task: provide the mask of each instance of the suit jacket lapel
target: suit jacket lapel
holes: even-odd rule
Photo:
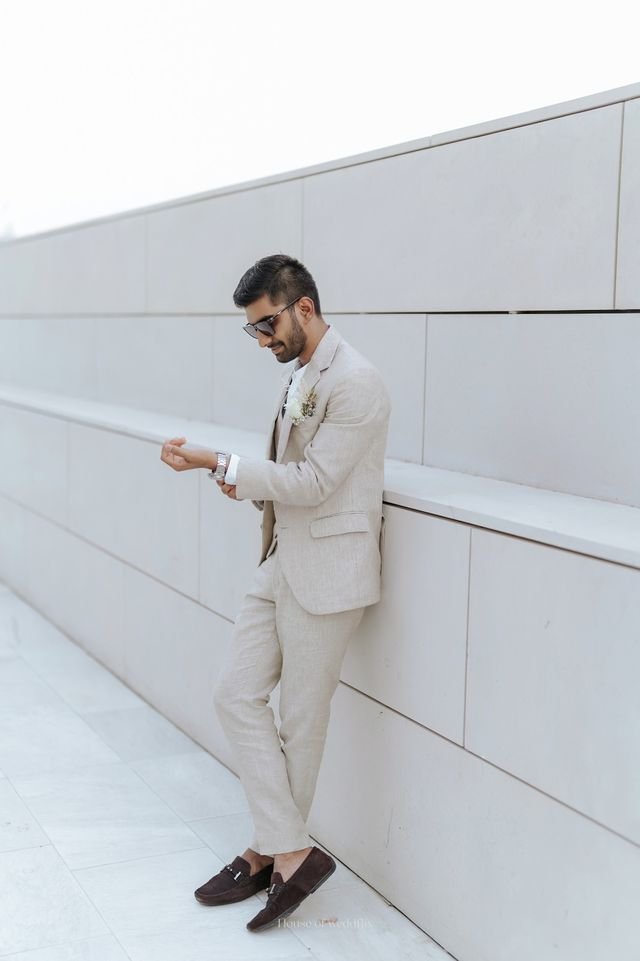
[[[303,398],[307,392],[313,388],[320,378],[322,372],[330,366],[338,346],[342,339],[340,334],[331,324],[328,328],[319,342],[305,369],[298,387],[299,395]],[[285,412],[277,448],[276,461],[280,461],[284,455],[292,425],[290,416]],[[297,369],[300,365],[298,362]]]
[[[299,390],[302,396],[316,384],[320,377],[321,372],[329,366],[333,358],[338,345],[342,338],[338,331],[330,324],[328,329],[321,339],[307,365],[299,386]],[[287,444],[292,424],[289,415],[285,412],[282,423],[277,451],[274,455],[276,421],[280,414],[291,376],[287,374],[283,379],[283,385],[280,392],[267,443],[266,454],[266,459],[279,461],[283,455]],[[298,358],[291,374],[301,366]]]
[[[283,377],[283,384],[278,399],[274,415],[271,422],[271,429],[268,437],[266,449],[266,458],[270,460],[275,460],[275,431],[276,423],[281,411],[293,371]],[[293,370],[297,369],[300,365],[298,360]]]
[[[320,377],[320,370],[317,364],[312,357],[306,366],[305,372],[302,377],[298,385],[298,392],[301,398],[316,384]],[[276,461],[280,461],[285,451],[292,425],[292,420],[288,413],[285,411],[280,433],[276,456]]]

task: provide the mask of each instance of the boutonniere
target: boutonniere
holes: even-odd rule
[[[299,396],[297,392],[289,396],[286,405],[286,411],[292,421],[293,425],[297,425],[314,414],[317,399],[315,391],[312,387],[303,396]]]

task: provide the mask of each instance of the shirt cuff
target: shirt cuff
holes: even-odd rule
[[[230,485],[236,485],[236,475],[239,459],[238,455],[231,454],[225,475],[224,482]]]

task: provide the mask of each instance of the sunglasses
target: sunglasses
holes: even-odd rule
[[[258,331],[262,332],[268,335],[273,335],[275,332],[273,324],[275,320],[282,312],[290,307],[305,295],[300,296],[273,315],[269,317],[259,321],[254,324],[248,323],[242,326],[243,328],[251,337],[258,338]]]

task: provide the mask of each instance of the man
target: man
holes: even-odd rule
[[[257,461],[225,452],[184,448],[185,438],[172,438],[163,445],[161,459],[177,470],[208,467],[225,495],[235,500],[250,499],[263,514],[261,556],[254,580],[236,619],[230,656],[214,690],[216,710],[237,757],[239,772],[256,828],[249,847],[194,893],[199,902],[216,905],[240,900],[268,887],[267,905],[246,925],[253,932],[272,926],[288,915],[336,870],[336,861],[312,843],[305,824],[314,794],[334,694],[347,645],[366,608],[380,599],[382,499],[390,400],[379,371],[322,318],[316,284],[307,269],[295,258],[279,254],[260,259],[243,275],[234,293],[234,303],[246,310],[246,330],[283,365],[296,359],[288,389],[284,383],[272,418],[266,460]],[[278,733],[268,699],[279,681],[281,726]]]

